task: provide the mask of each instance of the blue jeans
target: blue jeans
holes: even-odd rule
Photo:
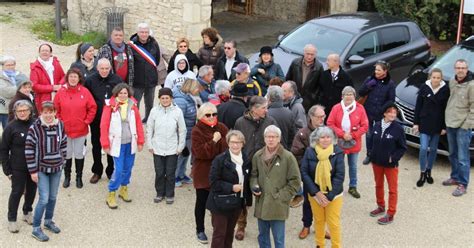
[[[270,228],[274,239],[275,248],[285,248],[285,221],[279,220],[272,220],[268,221],[260,219],[258,219],[258,228],[259,232],[258,237],[259,248],[271,248],[270,233]]]
[[[346,154],[347,156],[349,172],[349,179],[350,177],[349,187],[357,187],[357,165],[358,157],[359,153],[349,153],[351,154]]]
[[[116,191],[120,185],[125,186],[129,184],[132,170],[134,163],[135,158],[135,154],[131,154],[131,143],[126,144],[122,144],[120,148],[120,152],[119,157],[113,157],[114,161],[114,171],[108,185],[109,191],[110,192]]]
[[[176,178],[183,178],[187,175],[185,174],[186,170],[186,166],[190,157],[191,157],[191,139],[186,139],[186,147],[189,149],[190,155],[185,157],[186,156],[181,155],[181,154],[178,156],[176,174]]]
[[[469,149],[470,143],[472,136],[472,129],[453,128],[447,127],[447,135],[449,147],[449,158],[452,168],[451,174],[451,178],[460,184],[464,185],[467,188],[469,182],[470,172],[470,154]]]
[[[8,122],[8,114],[0,114],[0,121],[2,124],[2,128],[5,129]]]
[[[43,214],[45,214],[45,220],[52,220],[54,213],[55,206],[59,187],[62,172],[60,170],[59,172],[47,174],[48,173],[38,172],[38,181],[37,186],[39,194],[39,199],[34,211],[33,227],[40,227]]]
[[[366,134],[366,146],[367,156],[371,157],[370,156],[370,155],[372,148],[372,139],[373,127],[375,122],[373,120],[371,123],[369,119],[369,125],[368,132]]]
[[[427,169],[430,170],[433,168],[434,161],[436,160],[438,144],[440,135],[438,134],[429,135],[424,133],[420,133],[420,145],[419,156],[420,168],[421,172],[425,172]]]

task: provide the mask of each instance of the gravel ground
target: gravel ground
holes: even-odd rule
[[[107,193],[107,180],[102,179],[96,186],[87,182],[91,175],[92,155],[88,152],[84,175],[85,187],[79,190],[72,186],[68,189],[60,188],[54,219],[63,231],[58,235],[47,232],[51,240],[46,243],[39,243],[30,236],[31,228],[21,221],[19,234],[10,234],[7,230],[7,205],[10,188],[10,183],[6,177],[0,176],[0,208],[4,217],[0,224],[0,247],[34,247],[45,246],[68,247],[110,247],[114,246],[141,247],[207,247],[196,242],[193,210],[195,199],[194,190],[191,185],[176,189],[176,201],[174,205],[158,204],[153,203],[154,191],[154,174],[152,156],[147,152],[140,152],[137,157],[130,187],[130,192],[133,202],[125,203],[119,200],[119,209],[111,210],[104,204]],[[380,226],[368,213],[376,206],[372,169],[368,166],[359,165],[359,189],[362,195],[361,199],[355,199],[345,193],[342,214],[342,225],[343,245],[347,247],[474,247],[474,209],[473,192],[458,198],[450,196],[454,187],[443,187],[440,182],[448,176],[451,168],[446,157],[439,157],[433,172],[435,183],[418,189],[415,185],[418,175],[418,166],[417,151],[410,149],[401,161],[399,176],[399,197],[398,212],[392,225]],[[29,72],[29,64],[36,56],[37,47],[42,41],[38,40],[25,29],[24,24],[48,14],[52,7],[39,4],[17,5],[1,4],[0,13],[12,12],[16,18],[14,23],[8,24],[1,23],[0,40],[0,54],[11,54],[17,57],[19,70]],[[286,225],[286,247],[314,247],[314,240],[312,236],[304,240],[299,240],[297,236],[302,226],[301,220],[301,208],[290,209],[290,216]],[[250,216],[245,241],[234,241],[234,247],[258,247],[256,218]],[[76,46],[63,47],[53,46],[54,52],[60,59],[64,67],[68,67],[73,60]],[[211,239],[212,229],[209,213],[206,217],[206,233]],[[347,191],[348,178],[346,177],[345,187]],[[362,154],[359,159],[360,165],[363,158]]]

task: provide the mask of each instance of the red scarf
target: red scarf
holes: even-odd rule
[[[209,122],[206,118],[207,117],[204,117],[200,119],[201,122],[211,127],[212,127],[216,126],[218,122],[217,117],[213,119],[215,120],[213,122]]]

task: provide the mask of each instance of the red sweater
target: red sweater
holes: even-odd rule
[[[41,103],[45,101],[52,101],[51,94],[53,91],[53,87],[47,72],[43,67],[37,59],[36,61],[30,64],[30,79],[32,83],[32,88],[35,94],[35,104],[39,113],[41,113]],[[54,70],[53,75],[54,81],[54,85],[59,85],[64,83],[64,78],[65,74],[57,58],[53,56],[53,64]]]

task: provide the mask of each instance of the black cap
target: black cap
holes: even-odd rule
[[[231,95],[234,96],[243,97],[248,95],[248,88],[246,84],[244,83],[236,83],[233,87],[231,91]]]
[[[260,52],[259,56],[260,58],[263,54],[267,53],[272,55],[273,57],[272,48],[273,47],[268,46],[264,46],[260,49]]]
[[[381,113],[385,113],[388,109],[393,108],[395,108],[398,113],[399,111],[399,110],[397,106],[394,102],[389,102],[384,105],[383,106],[383,112]]]

